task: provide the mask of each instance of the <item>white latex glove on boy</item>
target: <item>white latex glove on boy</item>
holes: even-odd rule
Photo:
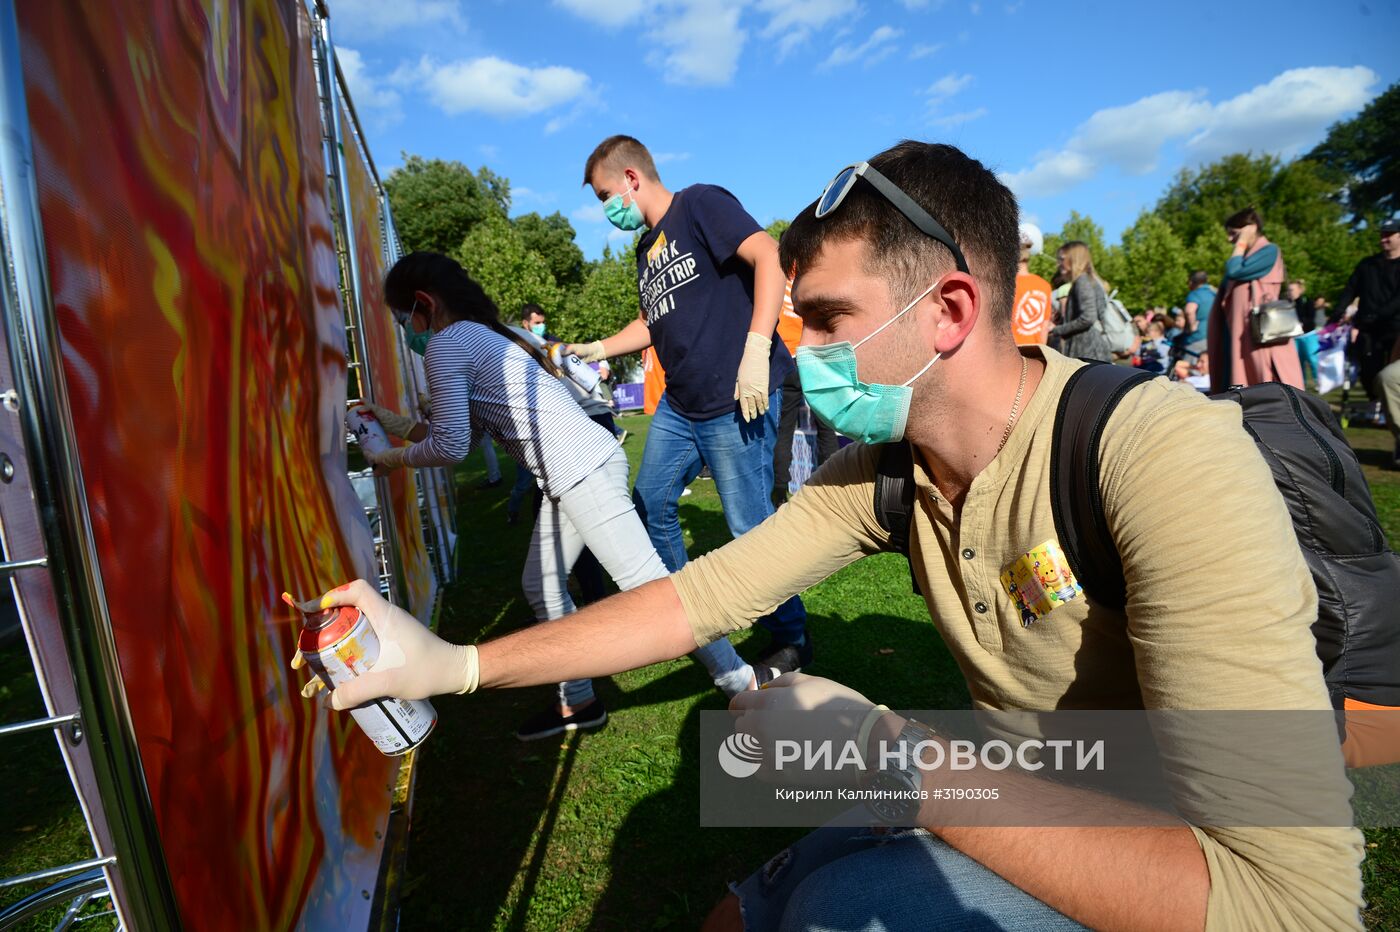
[[[743,354],[739,365],[734,397],[739,403],[741,413],[745,421],[750,421],[767,412],[769,405],[769,382],[771,339],[760,334],[749,332],[746,338]]]
[[[365,580],[357,580],[326,593],[320,598],[296,604],[286,595],[282,598],[304,612],[314,612],[337,606],[353,606],[366,616],[380,643],[380,654],[369,671],[342,684],[329,694],[330,707],[339,710],[354,708],[378,698],[425,699],[435,695],[451,693],[461,694],[475,691],[479,682],[478,649],[473,645],[454,645],[440,638],[410,614],[388,602]],[[315,678],[301,693],[309,699],[315,694],[320,678]],[[306,666],[299,650],[290,662],[293,670]]]
[[[773,756],[778,740],[798,742],[798,747],[818,747],[824,742],[831,742],[833,762],[840,758],[847,742],[855,742],[859,754],[864,754],[873,723],[890,710],[872,702],[860,693],[833,680],[794,672],[782,675],[762,688],[739,693],[730,700],[730,711],[736,716],[734,730],[754,735],[766,751],[765,765],[759,772],[771,781],[807,785],[849,785],[859,781],[861,771],[850,768],[839,770],[806,770],[799,761],[787,762],[781,770],[773,769]]]
[[[583,362],[588,363],[602,361],[608,357],[601,340],[585,343],[569,344],[566,348],[567,352],[577,355]]]

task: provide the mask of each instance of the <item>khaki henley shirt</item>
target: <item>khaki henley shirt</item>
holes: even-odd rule
[[[1331,709],[1309,626],[1317,619],[1317,593],[1270,471],[1242,426],[1240,407],[1207,399],[1189,387],[1158,378],[1128,392],[1108,423],[1101,448],[1103,503],[1128,581],[1126,610],[1116,611],[1081,597],[1066,601],[1028,626],[1000,581],[1002,571],[1027,552],[1056,538],[1050,502],[1051,443],[1056,409],[1067,379],[1082,364],[1043,347],[1024,347],[1024,354],[1045,359],[1046,373],[1001,451],[973,481],[956,516],[918,456],[915,460],[916,503],[909,537],[914,569],[935,626],[965,675],[975,708],[995,710],[1120,709]],[[872,507],[877,448],[853,443],[828,461],[792,499],[762,524],[729,544],[688,564],[672,577],[699,646],[749,624],[788,598],[889,543]],[[1207,860],[1211,881],[1207,925],[1209,930],[1360,928],[1362,835],[1351,828],[1193,828]],[[1313,761],[1345,801],[1349,793],[1338,749],[1335,761]]]

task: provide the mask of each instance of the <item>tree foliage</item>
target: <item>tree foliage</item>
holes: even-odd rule
[[[583,285],[585,268],[583,254],[575,242],[575,231],[568,219],[557,211],[545,218],[534,212],[516,217],[511,222],[527,248],[541,256],[548,265],[556,283],[564,290]]]
[[[547,314],[553,316],[561,309],[563,293],[556,283],[547,263],[540,255],[527,247],[521,235],[502,214],[493,211],[475,225],[452,254],[481,286],[497,305],[505,322],[514,323],[518,318],[522,304],[533,302],[544,308]]]
[[[461,162],[425,159],[404,153],[404,165],[392,171],[382,182],[388,194],[397,230],[406,250],[427,250],[449,254],[456,251],[472,228],[491,214],[505,217],[509,207],[509,181],[483,167],[476,175]]]
[[[1125,305],[1133,308],[1168,307],[1179,305],[1185,292],[1188,273],[1187,251],[1168,223],[1156,214],[1144,211],[1122,237],[1122,267],[1119,280],[1114,282]]]
[[[1306,160],[1318,164],[1329,176],[1339,191],[1338,200],[1349,212],[1352,225],[1373,225],[1400,212],[1400,158],[1400,83],[1396,83],[1375,98],[1355,118],[1332,125],[1324,140],[1306,156]]]

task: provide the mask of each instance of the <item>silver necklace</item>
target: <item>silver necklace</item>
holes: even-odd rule
[[[1008,440],[1017,419],[1025,385],[1028,365],[1026,357],[1021,355],[1021,372],[1017,390],[1005,429],[995,455],[999,454]]]

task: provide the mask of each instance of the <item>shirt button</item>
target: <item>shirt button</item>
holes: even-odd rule
[[[971,548],[965,548],[960,552],[964,559],[970,560],[975,557],[975,551]]]
[[[988,610],[988,606],[985,602],[979,601],[974,604],[974,610],[979,614],[985,614]]]

